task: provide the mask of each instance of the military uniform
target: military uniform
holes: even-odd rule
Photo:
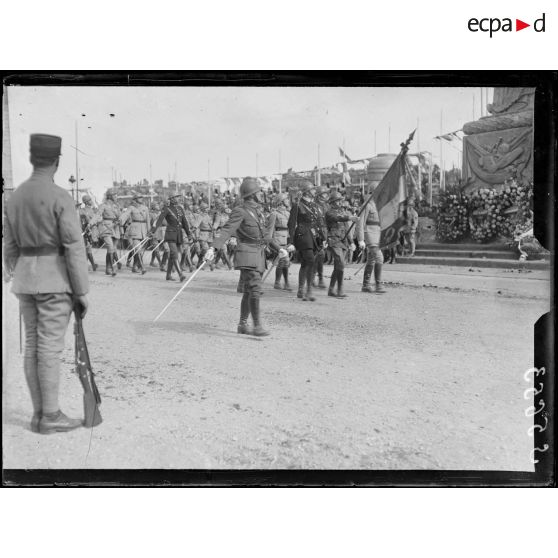
[[[213,243],[213,228],[212,217],[207,210],[207,204],[203,203],[200,206],[200,212],[198,220],[198,239],[200,247],[200,251],[198,263],[198,268],[201,264],[204,256],[206,252]],[[210,263],[211,271],[214,267],[214,263]]]
[[[31,177],[15,190],[6,205],[4,257],[7,270],[13,272],[12,291],[18,298],[25,328],[24,372],[31,395],[34,413],[31,425],[32,430],[47,433],[70,430],[81,425],[81,421],[67,418],[59,409],[59,393],[60,357],[64,347],[64,339],[74,302],[73,297],[82,297],[81,304],[86,305],[85,295],[89,289],[87,263],[84,254],[80,223],[71,196],[53,182],[61,145],[61,138],[40,134],[32,134],[30,147],[34,169]]]
[[[99,236],[103,241],[107,249],[106,260],[106,274],[115,276],[116,274],[113,268],[113,264],[117,259],[116,251],[117,241],[120,237],[120,224],[119,219],[121,214],[121,210],[118,204],[112,199],[112,195],[108,194],[104,203],[99,206],[99,213],[102,220],[98,226],[99,232]]]
[[[357,223],[356,234],[359,244],[365,243],[366,255],[366,264],[364,274],[362,289],[363,292],[372,292],[370,281],[373,272],[375,280],[377,293],[383,293],[384,290],[381,284],[381,273],[384,260],[380,246],[381,224],[378,210],[374,201],[370,200],[362,212]]]
[[[93,271],[96,271],[97,265],[94,260],[93,251],[93,244],[98,241],[99,236],[97,224],[102,220],[98,213],[89,203],[90,198],[85,196],[83,198],[85,205],[79,209],[79,213],[82,230],[82,234],[84,241],[86,252],[86,256],[92,266]]]
[[[326,229],[325,221],[325,217],[329,207],[327,202],[327,198],[329,195],[329,189],[326,187],[321,187],[318,192],[316,199],[316,205],[318,213],[318,220],[321,230]],[[323,268],[326,257],[326,248],[322,243],[316,254],[314,268],[314,277],[318,276],[318,288],[326,288],[323,276]]]
[[[156,223],[152,226],[151,235],[161,226],[165,219],[167,224],[164,238],[169,247],[169,255],[166,278],[168,281],[173,280],[172,275],[172,269],[177,268],[181,282],[184,278],[179,266],[179,249],[181,249],[184,242],[184,230],[188,238],[190,235],[190,229],[184,213],[184,209],[179,204],[171,204],[164,207],[159,216]]]
[[[333,263],[334,267],[329,286],[328,295],[343,298],[346,296],[343,290],[344,271],[346,255],[349,248],[349,240],[347,237],[348,229],[348,225],[351,221],[351,216],[346,210],[335,203],[339,203],[342,197],[339,193],[334,192],[331,197],[332,205],[326,214],[326,223],[328,231],[328,246],[333,255]],[[337,293],[334,289],[337,284]]]
[[[281,247],[272,237],[271,224],[266,220],[260,204],[253,197],[261,190],[255,178],[245,178],[241,187],[241,193],[245,199],[243,204],[234,208],[227,223],[221,228],[220,235],[215,239],[214,246],[215,251],[221,250],[232,235],[237,237],[237,244],[234,255],[234,268],[240,271],[240,280],[243,286],[243,295],[238,333],[247,333],[247,320],[251,313],[254,323],[253,335],[267,335],[266,331],[261,327],[259,306],[261,293],[261,283],[262,275],[265,269],[265,250],[267,245],[278,251]]]
[[[161,251],[162,241],[164,240],[164,236],[159,228],[154,234],[149,243],[148,243],[152,253],[151,256],[150,267],[162,267],[161,255]],[[149,214],[150,223],[155,223],[160,213],[159,207],[157,203],[153,202],[150,207]],[[155,260],[157,260],[157,264],[155,264]]]
[[[216,205],[213,213],[212,220],[213,238],[215,238],[219,235],[222,228],[229,220],[229,215],[225,211],[222,202]],[[221,251],[218,252],[215,261],[216,267],[218,267],[219,260],[222,259],[229,269],[233,269],[231,263],[228,257],[228,241]]]
[[[147,238],[150,228],[150,222],[149,209],[140,201],[144,198],[140,196],[134,196],[133,202],[121,216],[120,220],[123,225],[127,225],[126,233],[133,251],[133,267],[131,271],[144,274],[146,271],[143,266],[143,248],[136,248]]]
[[[312,291],[315,258],[317,253],[323,246],[325,236],[320,219],[320,214],[317,206],[314,202],[304,198],[294,203],[291,209],[288,225],[289,229],[289,239],[294,245],[298,252],[301,263],[299,273],[299,281],[297,297],[311,301],[315,300]],[[307,184],[305,191],[310,193],[313,188],[313,184]],[[302,292],[306,283],[306,293]]]
[[[273,228],[273,238],[281,248],[286,248],[289,244],[289,238],[288,225],[290,214],[290,209],[285,204],[287,199],[286,196],[279,198],[279,206],[271,213],[271,220]],[[288,256],[278,260],[276,271],[274,289],[281,289],[281,278],[284,278],[284,290],[288,291],[292,290],[289,284],[289,276],[290,259]]]

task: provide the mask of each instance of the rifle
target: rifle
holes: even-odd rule
[[[98,407],[101,402],[101,398],[94,377],[84,334],[81,316],[81,309],[78,304],[74,306],[75,322],[74,328],[75,342],[75,361],[76,371],[78,375],[84,391],[83,401],[84,407],[84,426],[90,428],[98,425],[103,421]]]

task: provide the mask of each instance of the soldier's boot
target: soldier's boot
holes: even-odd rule
[[[374,267],[374,264],[370,265],[365,266],[363,283],[361,291],[370,293],[374,292],[372,286],[370,285],[370,281]]]
[[[107,254],[106,257],[106,269],[105,274],[107,275],[116,276],[116,273],[113,268],[113,261],[112,254]]]
[[[374,271],[375,283],[375,292],[378,294],[385,294],[385,290],[381,282],[381,280],[382,264],[376,262]]]
[[[129,253],[126,259],[126,267],[133,267],[134,256],[130,253]]]
[[[98,266],[97,265],[94,260],[93,254],[91,250],[88,250],[87,253],[87,258],[91,264],[92,266],[92,270],[95,271],[96,271]]]
[[[312,268],[309,268],[308,272],[307,270],[306,283],[307,287],[303,297],[304,302],[305,301],[315,301],[315,296],[314,298],[313,293],[312,286],[314,277],[314,273]]]
[[[188,247],[187,246],[184,248],[185,262],[188,267],[189,272],[191,273],[194,271],[194,267]]]
[[[112,255],[112,259],[113,263],[116,263],[118,271],[122,269],[122,263],[120,262],[118,262],[118,257],[116,252],[115,251]]]
[[[337,273],[338,273],[336,269],[334,269],[331,276],[330,283],[328,291],[328,296],[336,297],[335,288],[337,281]]]
[[[185,271],[186,269],[186,253],[187,252],[183,251],[181,257],[180,263],[180,267],[181,271]]]
[[[283,267],[282,270],[283,275],[284,279],[284,290],[291,292],[292,292],[292,288],[290,287],[289,280],[289,272],[288,267]]]
[[[281,282],[282,272],[282,268],[277,267],[276,270],[275,274],[275,278],[274,289],[276,289],[280,290],[281,288]]]
[[[151,254],[150,268],[151,267],[158,267],[155,263],[155,259],[157,258],[160,267],[160,259],[158,254],[156,250],[153,250]]]
[[[179,275],[179,281],[182,282],[185,280],[185,276],[182,272],[182,270],[180,266],[179,267],[178,262],[179,261],[175,260],[175,266],[177,271]]]
[[[337,297],[340,298],[346,298],[347,296],[344,292],[343,286],[344,270],[338,270],[337,277]]]
[[[250,310],[249,293],[244,293],[241,302],[241,307],[240,318],[239,323],[237,327],[237,333],[242,334],[248,334],[248,325],[247,321],[250,314]]]
[[[249,299],[250,309],[252,316],[254,327],[251,333],[255,336],[260,337],[270,335],[269,331],[265,330],[261,324],[260,315],[260,299],[258,295],[251,294]]]
[[[303,299],[303,294],[304,286],[306,278],[305,270],[301,267],[299,271],[299,277],[297,294],[297,298]]]
[[[166,280],[169,281],[175,281],[175,279],[172,275],[172,272],[175,267],[175,263],[174,256],[171,252],[171,254],[169,254],[166,272]]]
[[[169,252],[165,252],[164,251],[162,260],[160,264],[160,270],[165,272],[167,263],[168,262]]]
[[[153,267],[160,267],[162,263],[160,254],[158,250],[155,250],[154,252],[156,260],[158,265]]]
[[[205,252],[206,251],[200,251],[199,255],[198,256],[197,268],[200,268],[204,260]]]
[[[138,269],[141,273],[143,276],[146,272],[146,270],[143,266],[143,263],[142,254],[138,252],[135,257],[137,264]]]

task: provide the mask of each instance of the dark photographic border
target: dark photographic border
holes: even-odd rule
[[[87,486],[91,487],[168,486],[281,486],[296,487],[347,486],[556,486],[556,462],[554,446],[555,403],[554,356],[555,309],[554,296],[554,263],[556,202],[554,189],[558,176],[556,164],[558,111],[558,71],[467,71],[451,72],[413,71],[389,71],[235,72],[82,72],[78,71],[28,72],[3,72],[2,76],[4,86],[183,86],[238,86],[341,87],[346,86],[379,87],[383,86],[396,87],[535,87],[534,186],[534,233],[543,246],[551,251],[551,311],[540,318],[534,328],[535,343],[534,368],[530,371],[536,377],[535,385],[540,388],[534,398],[535,424],[533,435],[533,456],[536,461],[534,472],[455,470],[266,470],[254,469],[234,470],[102,469],[2,469],[3,486]]]

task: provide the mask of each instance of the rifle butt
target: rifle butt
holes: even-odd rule
[[[91,428],[97,426],[102,423],[102,418],[98,406],[97,402],[93,393],[84,393],[83,397],[84,409],[84,426],[87,428]]]

